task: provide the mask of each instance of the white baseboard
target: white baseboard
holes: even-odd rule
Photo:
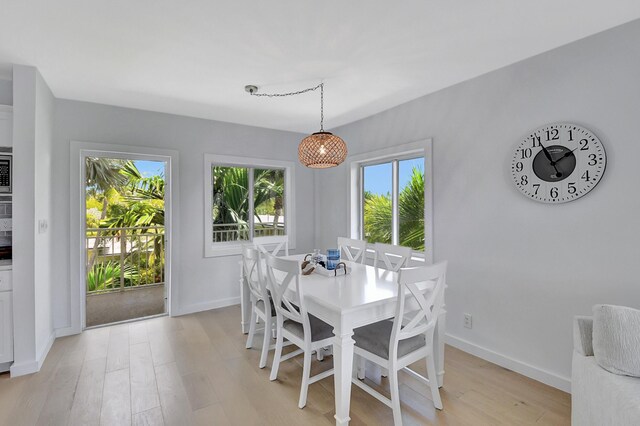
[[[36,360],[31,360],[18,363],[15,362],[11,365],[10,370],[11,377],[15,377],[38,372],[41,368],[51,348],[56,337],[56,332],[52,331],[45,344],[37,356]]]
[[[56,338],[61,337],[63,337],[77,334],[81,333],[81,330],[79,330],[74,327],[63,327],[65,328],[60,328],[55,330],[56,336]]]
[[[56,338],[56,332],[57,331],[53,330],[48,338],[46,343],[39,354],[37,356],[37,371],[39,371],[43,364]]]
[[[203,311],[225,307],[240,304],[240,297],[238,296],[236,297],[226,298],[217,300],[193,304],[180,308],[179,313],[172,315],[175,316],[184,315]]]
[[[15,377],[29,374],[39,372],[38,363],[36,360],[34,360],[18,363],[13,363],[10,368],[10,373],[11,377]]]
[[[571,379],[556,374],[540,368],[498,353],[447,333],[446,336],[446,343],[456,348],[503,367],[548,385],[566,392],[571,393]]]

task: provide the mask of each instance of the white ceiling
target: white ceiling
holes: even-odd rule
[[[324,79],[326,128],[336,127],[509,64],[640,17],[640,0],[404,0],[400,1],[210,0],[0,0],[0,63],[16,63],[37,66],[57,97],[137,108],[301,132],[317,131],[319,124],[319,94],[315,92],[291,98],[266,99],[248,96],[243,89],[246,84],[256,84],[265,92],[291,91],[313,86]]]

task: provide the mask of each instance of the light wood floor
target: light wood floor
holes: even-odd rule
[[[334,412],[333,381],[331,377],[310,386],[307,407],[301,411],[297,406],[302,367],[298,358],[281,364],[278,382],[269,382],[269,368],[258,369],[259,353],[257,349],[245,350],[245,337],[239,330],[239,306],[174,318],[162,317],[140,322],[90,330],[79,335],[56,339],[40,373],[11,379],[6,374],[0,376],[0,424],[13,426],[42,424],[61,425],[158,425],[331,425]],[[430,401],[428,388],[401,372],[401,395],[404,424],[489,425],[561,425],[570,423],[570,395],[447,346],[445,384],[441,391],[445,410],[437,412]],[[352,425],[392,425],[391,410],[353,385],[351,411]],[[386,391],[389,382],[369,369],[367,381]],[[314,361],[312,374],[331,367],[332,359],[328,357],[322,362]],[[419,362],[414,368],[426,376],[424,364]]]

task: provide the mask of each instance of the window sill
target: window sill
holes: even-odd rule
[[[241,243],[235,243],[227,244],[223,243],[209,246],[210,247],[205,247],[205,251],[204,256],[208,258],[213,257],[234,256],[242,254],[242,248],[244,244],[249,244],[248,240],[247,242]]]
[[[238,256],[242,254],[242,249],[245,244],[254,244],[250,241],[246,241],[244,242],[222,243],[213,244],[205,248],[204,258],[210,258],[232,256]],[[290,253],[295,250],[295,244],[290,241],[289,245],[289,249]]]

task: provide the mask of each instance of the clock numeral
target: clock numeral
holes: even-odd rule
[[[588,182],[591,180],[588,169],[587,172],[586,170],[582,176],[580,177],[587,182]]]
[[[540,184],[534,184],[532,185],[535,189],[534,195],[537,195],[540,187]]]
[[[568,141],[573,141],[573,130],[571,129],[567,132],[569,132],[569,137]]]
[[[558,188],[556,187],[552,187],[550,191],[550,195],[552,199],[554,199],[558,198],[559,193],[558,192]]]
[[[521,151],[522,159],[526,159],[531,157],[532,155],[532,149],[530,148],[522,148]]]
[[[579,141],[580,145],[580,149],[581,151],[588,150],[589,148],[589,141],[586,139],[583,139]]]
[[[522,177],[521,175],[521,184],[523,185],[527,185],[528,183],[528,177],[527,175],[523,175]]]
[[[546,140],[549,141],[554,140],[558,140],[559,138],[559,133],[558,129],[552,129],[546,131]]]
[[[597,155],[595,154],[589,154],[589,160],[588,165],[591,166],[595,166],[597,163],[597,159],[596,161]]]
[[[577,183],[573,182],[569,182],[571,183],[568,183],[568,191],[567,191],[569,194],[573,194],[577,192],[577,189],[575,185]]]
[[[540,147],[541,145],[541,137],[538,135],[533,135],[532,138],[532,148]]]
[[[517,172],[521,172],[523,169],[523,163],[521,162],[517,162],[515,168]]]

